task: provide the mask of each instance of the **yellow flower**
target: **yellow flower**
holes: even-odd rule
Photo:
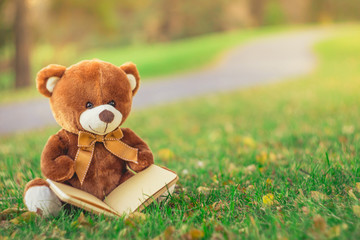
[[[272,206],[274,203],[274,195],[272,193],[268,193],[270,194],[265,194],[267,195],[263,196],[263,202],[265,206]]]

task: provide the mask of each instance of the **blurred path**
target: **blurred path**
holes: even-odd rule
[[[134,99],[134,109],[139,109],[155,105],[167,103],[185,98],[193,97],[208,93],[232,90],[263,83],[280,80],[307,73],[313,69],[316,60],[311,50],[311,46],[324,35],[324,30],[307,30],[299,32],[276,35],[252,41],[233,50],[215,67],[198,72],[146,82],[142,84],[138,93]],[[10,105],[0,106],[0,134],[7,134],[15,132],[28,130],[56,124],[51,113],[48,100],[44,99],[36,99],[20,103]]]

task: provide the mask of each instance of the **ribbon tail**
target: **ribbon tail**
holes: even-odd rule
[[[114,141],[106,141],[104,144],[104,145],[108,151],[109,151],[116,156],[126,161],[131,162],[138,164],[138,149],[131,147],[121,141],[117,140],[112,140]]]
[[[83,184],[85,178],[92,159],[92,158],[94,147],[90,148],[79,148],[76,156],[75,163],[75,171],[77,175],[81,185]]]

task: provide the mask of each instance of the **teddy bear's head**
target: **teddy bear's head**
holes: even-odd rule
[[[138,90],[140,79],[138,71],[136,67],[133,63],[127,63],[119,67],[109,63],[98,60],[86,60],[73,65],[68,68],[58,65],[50,65],[40,70],[37,76],[37,87],[40,93],[49,98],[52,111],[55,118],[59,125],[66,130],[76,134],[80,131],[87,131],[99,135],[104,135],[118,128],[125,120],[128,116],[130,112],[132,104],[132,98]]]

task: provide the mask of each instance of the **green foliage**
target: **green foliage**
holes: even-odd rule
[[[180,177],[179,186],[167,204],[153,204],[144,211],[145,216],[133,225],[122,219],[109,219],[85,213],[85,218],[76,208],[62,213],[60,217],[48,219],[36,218],[26,223],[14,224],[6,219],[0,223],[1,229],[0,235],[27,239],[36,238],[110,238],[149,239],[160,235],[164,237],[210,238],[295,239],[356,239],[360,237],[359,222],[360,172],[359,143],[360,137],[358,125],[360,114],[359,104],[360,70],[358,66],[360,29],[358,24],[336,32],[333,37],[318,44],[314,49],[320,58],[318,68],[310,75],[291,81],[219,95],[211,95],[197,99],[133,113],[127,121],[126,127],[130,127],[146,140],[154,151],[157,162],[177,171]],[[50,134],[55,133],[57,129],[49,129],[27,134],[7,137],[0,140],[0,210],[17,206],[23,209],[22,190],[26,182],[40,174],[39,161],[41,150]]]
[[[278,0],[269,0],[271,1],[267,1],[266,7],[264,15],[264,25],[276,25],[283,24],[287,22],[284,12],[284,10]]]

